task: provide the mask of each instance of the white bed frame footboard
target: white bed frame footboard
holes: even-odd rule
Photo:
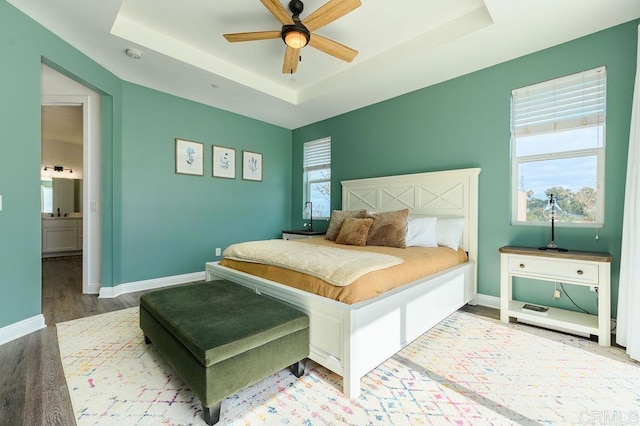
[[[248,287],[259,293],[275,298],[302,310],[310,316],[310,358],[343,377],[343,393],[352,398],[359,396],[361,389],[360,379],[387,359],[466,303],[475,304],[477,267],[478,181],[480,170],[476,168],[367,179],[343,181],[342,206],[344,210],[366,209],[377,211],[386,211],[410,208],[410,215],[426,215],[442,217],[464,217],[466,222],[460,245],[468,252],[469,262],[357,304],[349,305],[299,290],[210,262],[206,264],[206,280],[226,279]]]

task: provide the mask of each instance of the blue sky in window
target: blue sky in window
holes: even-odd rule
[[[595,188],[597,183],[597,157],[593,155],[584,155],[579,157],[550,159],[520,163],[518,174],[518,189],[533,190],[536,198],[546,198],[545,192],[549,187],[559,186],[570,189],[575,193],[585,186]],[[603,146],[604,126],[593,126],[585,128],[573,129],[567,131],[533,135],[526,137],[519,137],[516,142],[516,153],[518,157],[559,153],[564,153],[575,151],[596,149]]]
[[[545,191],[550,187],[559,186],[570,189],[575,193],[584,187],[590,187],[595,188],[596,184],[597,158],[594,155],[585,157],[567,158],[525,163],[521,163],[519,169],[519,177],[518,188],[526,190],[534,190],[534,197],[545,199],[546,197]]]

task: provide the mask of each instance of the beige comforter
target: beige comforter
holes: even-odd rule
[[[220,265],[234,269],[280,283],[295,288],[348,304],[356,303],[379,295],[385,292],[424,277],[466,262],[467,258],[466,254],[461,248],[457,251],[444,247],[409,247],[405,249],[375,246],[356,247],[337,244],[322,237],[300,240],[301,243],[317,246],[331,246],[354,251],[362,251],[386,254],[402,258],[404,262],[398,265],[365,274],[347,286],[334,286],[310,275],[271,265],[246,262],[225,258],[221,260]]]
[[[341,286],[346,286],[367,273],[403,263],[401,258],[386,254],[348,250],[342,248],[319,246],[312,246],[301,242],[282,240],[265,240],[240,243],[229,246],[222,255],[226,258],[240,261],[272,265],[307,274],[321,279],[332,285]]]

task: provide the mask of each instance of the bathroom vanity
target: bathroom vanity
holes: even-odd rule
[[[62,254],[75,254],[82,251],[83,245],[83,229],[82,216],[60,217],[49,217],[43,216],[42,221],[42,250],[43,256],[54,256]]]

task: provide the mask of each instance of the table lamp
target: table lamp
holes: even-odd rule
[[[309,202],[305,202],[304,213],[304,219],[308,219],[308,223],[304,224],[307,226],[307,231],[313,231],[313,216],[312,209],[313,207],[312,202],[307,201]]]
[[[558,206],[556,200],[552,194],[550,194],[549,202],[543,211],[543,216],[551,221],[551,241],[547,246],[539,247],[540,250],[555,250],[561,252],[565,252],[569,250],[567,249],[558,247],[555,241],[555,222],[556,218],[560,216],[564,213],[562,209]]]

